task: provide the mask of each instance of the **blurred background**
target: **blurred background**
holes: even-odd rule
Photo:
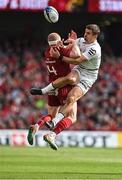
[[[0,0],[0,179],[89,179],[122,179],[122,0]],[[77,122],[67,130],[60,133],[56,138],[56,143],[60,148],[56,153],[51,150],[43,139],[43,135],[48,132],[45,127],[37,133],[34,139],[34,147],[31,148],[27,140],[28,129],[31,124],[35,124],[39,118],[39,114],[47,114],[47,96],[35,96],[30,95],[29,91],[31,87],[36,86],[44,87],[48,83],[47,78],[47,73],[43,56],[44,51],[47,46],[47,37],[50,32],[58,32],[63,38],[67,39],[68,34],[72,29],[77,32],[78,37],[82,37],[86,24],[95,23],[99,25],[101,29],[101,34],[98,40],[102,48],[102,61],[99,74],[99,78],[90,90],[82,99],[78,101],[78,109]],[[44,19],[43,10],[49,5],[54,6],[59,12],[60,17],[58,23],[51,24]]]
[[[20,130],[28,129],[29,126],[37,121],[40,113],[45,115],[47,112],[47,103],[46,96],[42,97],[38,96],[34,97],[29,94],[29,89],[33,86],[39,86],[43,87],[47,84],[47,80],[45,64],[43,60],[43,53],[47,45],[47,35],[51,32],[57,32],[66,39],[71,29],[77,32],[78,37],[82,36],[86,24],[95,23],[99,25],[101,29],[101,34],[99,38],[99,42],[102,48],[102,62],[99,75],[99,78],[92,88],[78,103],[78,121],[68,130],[76,130],[83,131],[81,130],[98,131],[118,131],[122,130],[122,0],[46,0],[0,0],[0,129],[22,129]],[[44,8],[48,5],[54,6],[59,12],[60,16],[59,21],[55,24],[48,23],[44,17],[43,12]]]

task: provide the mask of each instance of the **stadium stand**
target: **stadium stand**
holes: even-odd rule
[[[47,113],[46,104],[46,96],[30,96],[29,89],[33,86],[39,86],[44,87],[47,83],[46,70],[42,55],[44,49],[46,45],[39,41],[35,40],[30,41],[24,37],[23,39],[9,40],[2,42],[0,48],[0,129],[24,129],[28,128],[30,124],[32,124],[36,122],[40,113],[45,114]],[[99,78],[95,84],[92,88],[78,103],[78,119],[77,123],[70,128],[74,130],[106,130],[115,131],[122,130],[122,103],[121,99],[122,95],[122,57],[109,56],[104,53],[103,62],[100,69]]]

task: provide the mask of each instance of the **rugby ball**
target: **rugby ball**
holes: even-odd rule
[[[59,14],[57,10],[53,7],[51,6],[47,6],[44,10],[44,16],[48,22],[52,23],[56,23],[57,22],[59,18]]]

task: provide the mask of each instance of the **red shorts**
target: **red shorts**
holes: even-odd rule
[[[61,106],[65,104],[66,99],[69,92],[72,88],[73,86],[68,85],[66,86],[56,90],[56,95],[48,95],[48,105],[51,106]]]

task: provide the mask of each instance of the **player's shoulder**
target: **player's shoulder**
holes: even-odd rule
[[[88,45],[87,50],[89,55],[93,56],[93,55],[97,56],[101,56],[101,48],[98,42],[96,40],[95,42]]]
[[[94,49],[98,51],[102,50],[101,49],[101,48],[100,44],[96,41],[94,43],[90,44],[89,43],[89,47]]]
[[[95,41],[95,45],[100,48],[101,48],[101,47],[98,41]]]

